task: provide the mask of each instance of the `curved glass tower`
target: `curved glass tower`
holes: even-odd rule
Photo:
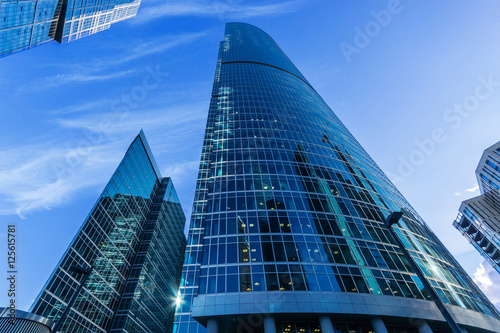
[[[470,332],[495,332],[500,326],[500,315],[406,200],[272,39],[260,29],[244,23],[229,23],[220,47],[197,184],[174,329],[175,333],[216,332],[422,332],[448,332],[447,327],[439,311],[401,251],[384,226],[385,217],[395,210],[405,213],[395,230],[456,321]]]

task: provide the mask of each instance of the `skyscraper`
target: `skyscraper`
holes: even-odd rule
[[[33,314],[28,312],[22,311],[16,309],[6,308],[0,307],[0,332],[19,333],[51,333],[52,322],[42,317]],[[14,321],[12,318],[13,314],[15,317]]]
[[[166,332],[171,329],[186,240],[183,233],[185,217],[170,178],[162,178],[142,130],[132,144],[98,200],[33,305],[31,312],[57,322],[83,279],[70,268],[76,266],[91,271],[68,315],[59,328],[59,332]]]
[[[493,267],[496,270],[500,273],[500,141],[484,151],[479,164],[476,170],[476,174],[481,195],[465,201],[461,205],[459,209],[460,212],[453,224],[469,241]]]
[[[326,104],[306,79],[268,35],[256,27],[241,23],[228,23],[220,46],[195,195],[174,329],[174,333],[229,332],[324,332],[432,332],[448,332],[443,318],[402,252],[385,228],[384,220],[392,211],[404,211],[404,216],[395,230],[456,321],[470,332],[495,332],[500,326],[500,315],[416,212]]]
[[[31,48],[55,40],[61,43],[69,42],[109,28],[112,24],[135,16],[142,0],[114,0],[98,1],[92,0],[88,1],[70,0],[30,0],[26,1],[10,0],[1,0],[0,5],[0,57]]]

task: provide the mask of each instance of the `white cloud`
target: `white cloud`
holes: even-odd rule
[[[500,308],[500,275],[484,260],[476,270],[473,280],[477,284],[490,300],[498,308]]]
[[[102,81],[119,78],[126,76],[134,72],[133,70],[127,70],[106,74],[93,74],[86,71],[67,74],[58,74],[51,77],[45,78],[43,86],[45,88],[55,87],[75,82],[75,83],[90,82]]]
[[[56,121],[58,125],[66,129],[88,131],[97,135],[105,135],[111,137],[121,137],[129,135],[143,129],[150,139],[150,143],[155,143],[154,153],[157,158],[165,154],[181,153],[186,154],[186,147],[190,147],[191,150],[196,148],[190,145],[196,144],[201,147],[204,128],[206,123],[207,109],[206,102],[201,102],[196,104],[168,108],[148,109],[147,111],[138,109],[122,114],[113,112],[97,114],[71,119],[61,119]],[[193,143],[193,137],[201,137],[199,142]]]
[[[470,188],[465,190],[465,191],[470,192],[477,192],[479,189],[479,185],[475,184],[474,186]]]
[[[138,109],[128,112],[121,113],[113,112],[94,114],[78,118],[56,120],[59,126],[66,128],[87,130],[93,132],[104,132],[108,134],[112,133],[114,134],[138,131],[140,128],[149,129],[161,128],[165,130],[176,130],[185,131],[189,130],[185,125],[196,123],[204,125],[206,120],[207,107],[205,102],[196,104],[169,108],[150,109],[146,111]],[[183,124],[184,127],[178,126]]]
[[[100,142],[93,144],[87,139],[82,138],[72,146],[61,148],[61,142],[52,142],[43,144],[27,145],[10,150],[1,151],[0,180],[0,215],[12,215],[16,214],[21,217],[31,212],[50,209],[67,202],[80,190],[94,185],[104,183],[121,157],[117,153],[116,142]]]
[[[134,20],[129,21],[132,23],[144,23],[157,18],[176,16],[193,16],[216,17],[232,19],[240,19],[260,16],[264,16],[282,14],[293,12],[298,10],[304,2],[303,0],[295,0],[276,2],[269,4],[258,4],[246,5],[242,4],[243,1],[208,1],[191,0],[189,1],[180,1],[176,2],[156,1],[152,6],[144,7],[139,13]]]
[[[55,120],[61,130],[70,129],[73,137],[72,141],[39,140],[45,143],[18,146],[14,149],[0,149],[0,215],[12,215],[17,214],[22,217],[32,212],[51,209],[68,202],[82,190],[100,184],[105,184],[120,161],[133,136],[143,128],[150,138],[162,137],[154,148],[154,153],[157,158],[163,155],[170,156],[171,153],[184,152],[187,148],[194,149],[191,145],[199,145],[192,142],[193,135],[203,133],[206,117],[206,102],[189,105],[178,107],[162,108],[145,111],[135,110],[125,115],[111,112],[98,114],[80,113],[84,116],[77,118]],[[174,164],[170,163],[164,174],[172,178],[176,184],[188,181],[187,176],[196,172],[199,160]],[[102,127],[103,122],[111,126]]]
[[[108,71],[111,67],[120,65],[124,63],[150,55],[161,53],[177,46],[193,42],[209,34],[211,30],[207,30],[199,33],[188,33],[176,35],[166,35],[145,40],[131,41],[124,49],[113,55],[112,59],[108,58],[95,59],[90,66],[83,66],[79,65],[66,68],[67,73],[60,73],[32,82],[29,86],[23,86],[18,90],[28,92],[61,86],[74,83],[84,83],[105,81],[122,78],[132,74],[136,71],[132,69],[117,71]]]
[[[453,194],[456,196],[460,196],[466,192],[473,193],[478,191],[479,190],[479,186],[478,184],[474,184],[471,188],[465,189],[464,192],[457,192]]]
[[[62,114],[66,114],[91,111],[104,108],[104,107],[109,108],[111,104],[112,100],[110,99],[102,99],[100,100],[92,101],[81,104],[71,103],[71,105],[55,110],[49,111],[50,114],[56,114],[60,115]]]
[[[180,45],[193,42],[205,36],[211,32],[209,30],[197,33],[188,33],[176,35],[168,35],[156,38],[146,41],[142,41],[138,44],[124,51],[122,56],[117,56],[115,60],[103,60],[97,62],[100,63],[107,66],[116,65],[136,59],[149,55],[161,53]]]
[[[39,79],[32,82],[28,85],[21,85],[18,90],[21,92],[27,92],[31,93],[35,90],[45,90],[45,89],[57,87],[73,83],[84,83],[104,81],[125,77],[135,72],[134,70],[128,70],[120,71],[104,74],[97,69],[96,67],[88,68],[78,66],[77,68],[73,68],[71,73],[63,73]]]
[[[108,45],[111,57],[107,57],[93,60],[91,67],[86,67],[86,70],[100,72],[110,67],[115,66],[150,55],[157,54],[167,51],[175,47],[194,42],[206,36],[212,32],[212,28],[201,32],[174,34],[159,34],[153,38],[132,40],[125,45],[121,43],[112,44]]]
[[[193,161],[182,162],[177,164],[172,164],[170,165],[162,171],[162,175],[168,176],[168,177],[172,178],[173,182],[176,186],[186,182],[186,177],[194,173],[195,175],[200,163],[199,159]],[[189,181],[195,181],[195,179],[189,179]]]

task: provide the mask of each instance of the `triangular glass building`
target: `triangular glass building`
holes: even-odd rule
[[[80,333],[132,332],[151,333],[171,331],[178,287],[186,240],[183,233],[185,217],[170,178],[163,178],[160,173],[142,130],[130,146],[120,164],[64,255],[29,311],[57,323],[81,283],[83,287],[65,319],[60,324],[58,332]],[[91,272],[86,280],[77,272],[71,270],[75,266]]]
[[[404,216],[395,230],[458,324],[470,332],[499,332],[500,315],[416,212],[273,40],[262,30],[244,23],[228,23],[220,46],[199,171],[174,329],[174,333],[229,332],[321,332],[326,333],[339,332],[449,332],[443,317],[384,225],[385,218],[393,211],[404,211]]]

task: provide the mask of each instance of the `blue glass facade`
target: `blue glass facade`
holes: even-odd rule
[[[52,322],[44,318],[25,311],[15,310],[15,320],[12,324],[11,309],[0,307],[0,332],[19,333],[51,333]]]
[[[62,43],[66,43],[95,33],[109,28],[111,24],[136,16],[141,0],[89,0],[85,1],[79,0],[67,0],[67,7],[65,10],[65,17],[59,28],[61,33],[56,36],[56,40]]]
[[[476,170],[476,174],[481,194],[481,195],[465,201],[460,206],[460,212],[453,224],[496,271],[500,272],[500,141],[484,151],[482,158]]]
[[[89,215],[33,305],[31,312],[57,322],[80,283],[82,278],[69,270],[74,264],[84,268],[92,267],[92,271],[67,317],[60,328],[60,332],[159,332],[171,329],[186,239],[183,233],[185,217],[170,178],[161,177],[142,130],[140,135],[135,139]]]
[[[0,3],[0,57],[16,52],[22,51],[51,41],[55,38],[56,31],[59,15],[61,10],[62,2],[55,0],[39,1],[35,0],[31,1],[17,1],[2,0]]]
[[[111,24],[135,16],[142,0],[28,0],[24,1],[12,0],[1,0],[0,5],[0,57],[31,48],[55,40],[61,43],[72,41],[109,28]]]
[[[271,316],[278,332],[321,332],[318,316],[328,316],[340,332],[373,332],[370,318],[383,315],[387,327],[395,332],[417,330],[413,320],[428,320],[438,332],[443,319],[399,248],[385,229],[383,221],[393,211],[405,211],[404,217],[396,231],[443,301],[464,326],[480,320],[479,327],[490,328],[500,324],[498,312],[371,158],[274,41],[260,29],[244,23],[229,23],[220,46],[195,195],[174,329],[176,333],[204,333],[207,325],[217,325],[222,332],[246,331],[262,332],[264,319]]]

